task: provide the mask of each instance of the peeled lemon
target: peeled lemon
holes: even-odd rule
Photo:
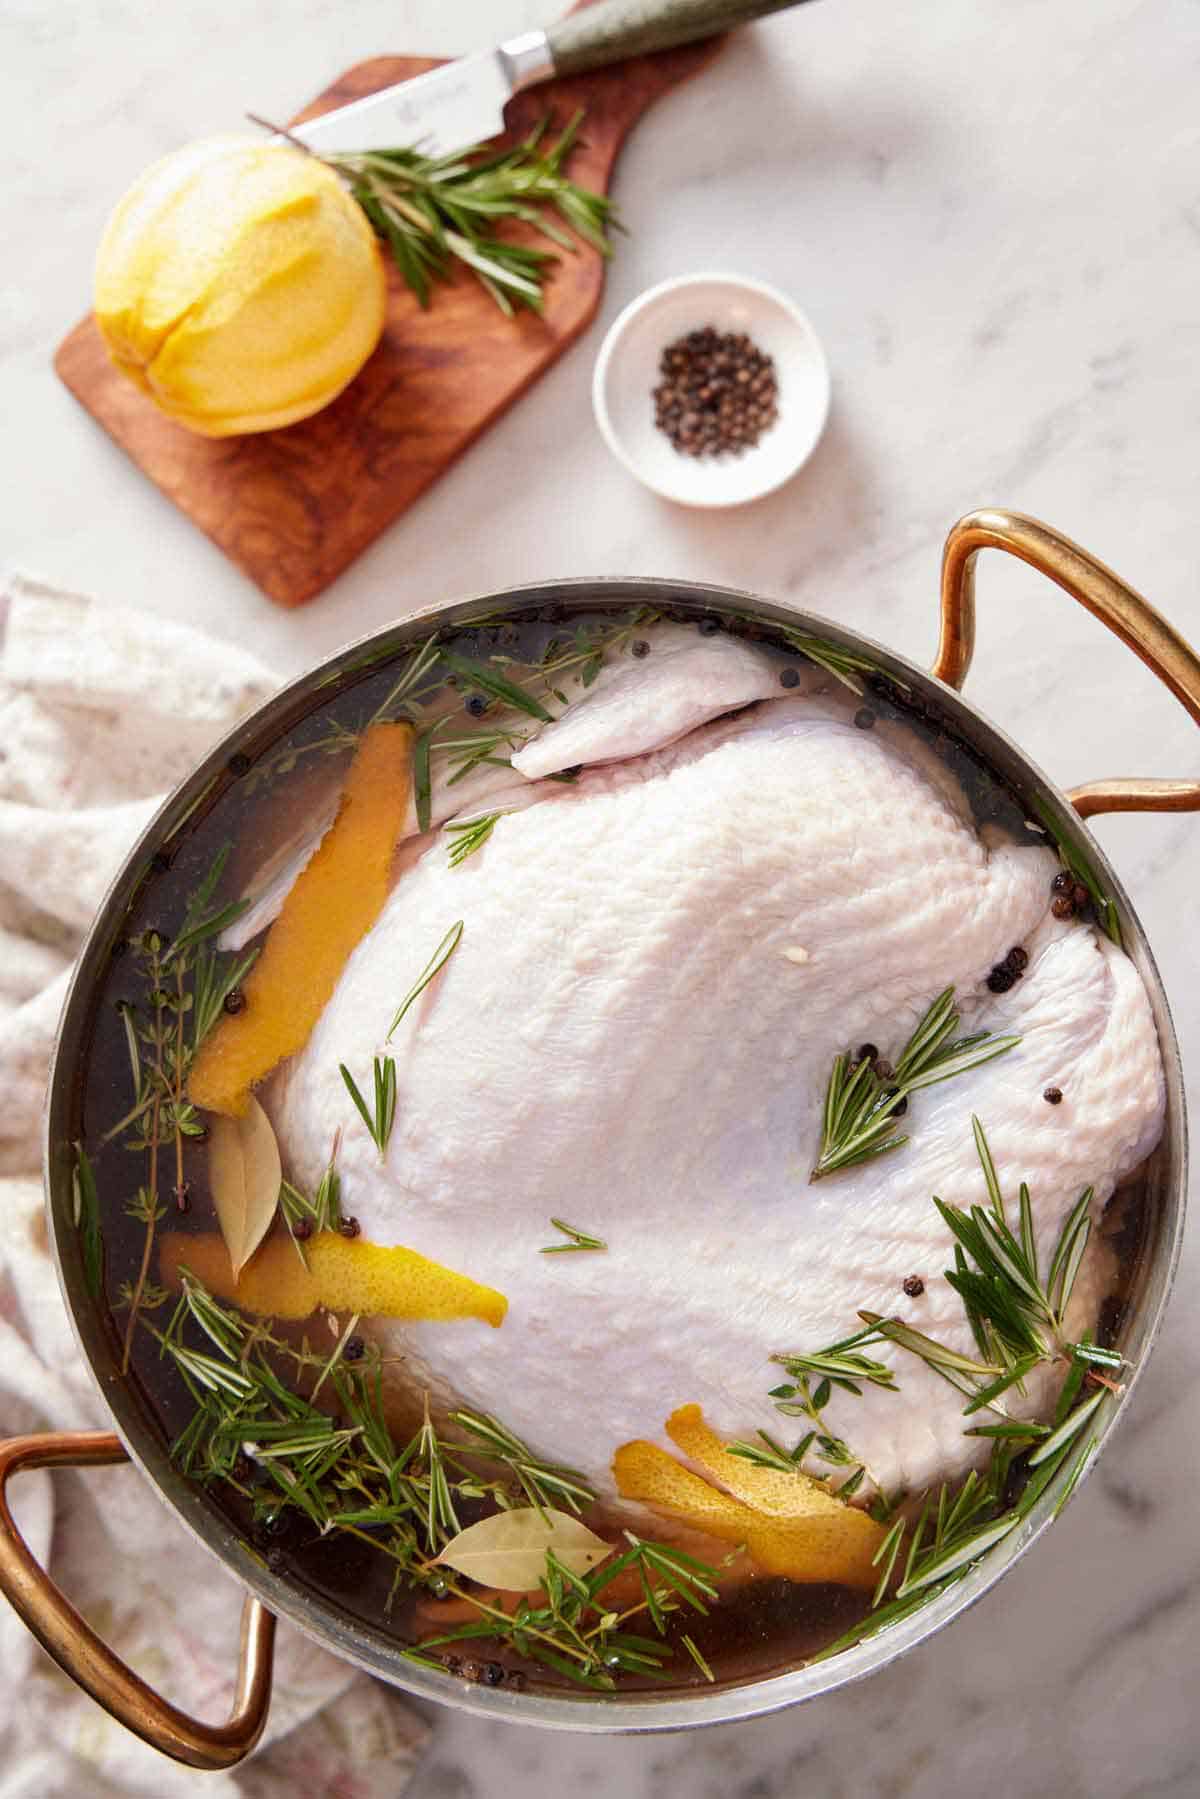
[[[189,145],[152,166],[122,198],[106,228],[97,257],[94,292],[96,318],[114,364],[146,392],[162,411],[201,435],[222,436],[275,429],[306,417],[330,402],[354,377],[378,343],[384,324],[386,284],[381,250],[361,209],[331,170],[298,149],[225,135]]]

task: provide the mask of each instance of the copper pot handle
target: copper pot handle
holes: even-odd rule
[[[1064,536],[1031,517],[1005,510],[989,509],[967,514],[952,527],[943,550],[939,642],[931,673],[956,689],[961,687],[972,661],[975,631],[974,564],[981,549],[994,548],[1008,552],[1048,576],[1104,623],[1162,680],[1196,722],[1200,724],[1200,657],[1151,605],[1107,567]],[[1200,781],[1119,778],[1089,783],[1070,790],[1068,797],[1081,817],[1116,811],[1200,811]]]
[[[127,1453],[117,1435],[105,1432],[49,1432],[0,1442],[0,1589],[44,1648],[70,1678],[135,1735],[177,1761],[204,1770],[226,1769],[243,1759],[256,1744],[265,1725],[271,1695],[275,1618],[250,1594],[243,1607],[237,1687],[230,1715],[223,1725],[207,1725],[189,1717],[153,1691],[105,1645],[38,1565],[16,1526],[7,1502],[8,1477],[24,1469],[64,1466],[104,1466],[127,1461]]]

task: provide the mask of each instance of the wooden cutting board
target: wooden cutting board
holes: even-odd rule
[[[320,593],[458,457],[577,338],[595,314],[603,287],[605,260],[588,246],[563,256],[547,282],[545,312],[506,319],[472,278],[436,290],[431,307],[423,311],[393,270],[383,339],[367,365],[338,399],[310,419],[277,431],[239,438],[203,439],[158,413],[142,393],[113,369],[90,314],[61,343],[54,366],[67,387],[141,470],[276,603],[294,607]],[[569,165],[571,176],[593,190],[607,192],[618,151],[628,131],[653,100],[704,65],[719,49],[718,39],[551,84],[515,97],[507,110],[508,142],[547,115],[561,125],[581,106],[587,112],[583,133]],[[435,59],[388,56],[354,65],[297,117],[304,120],[439,65]]]

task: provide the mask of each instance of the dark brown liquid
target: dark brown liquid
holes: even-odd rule
[[[172,844],[169,858],[150,877],[125,921],[126,940],[153,928],[169,939],[177,931],[189,898],[225,843],[234,846],[217,899],[235,897],[252,874],[338,788],[357,735],[395,684],[398,663],[384,663],[342,678],[277,741],[261,744],[248,768],[235,763]],[[134,956],[117,953],[97,994],[89,1056],[80,1075],[82,1137],[93,1160],[101,1203],[106,1293],[115,1337],[123,1337],[127,1314],[118,1306],[121,1285],[136,1282],[145,1236],[143,1225],[126,1216],[125,1205],[146,1177],[146,1158],[102,1137],[131,1105],[130,1073],[119,1003],[144,1000]],[[759,1679],[794,1666],[852,1628],[869,1610],[866,1596],[827,1585],[803,1586],[765,1577],[738,1584],[706,1618],[686,1611],[671,1622],[670,1636],[688,1632],[722,1684]],[[384,1632],[401,1646],[436,1632],[437,1603],[426,1593],[402,1592],[389,1607],[393,1564],[363,1541],[336,1535],[320,1540],[300,1512],[284,1511],[273,1525],[253,1521],[249,1507],[218,1483],[209,1498],[259,1552],[282,1556],[289,1576],[347,1619]],[[979,822],[995,822],[1031,842],[1024,805],[943,718],[914,711],[897,685],[869,675],[864,703],[880,716],[901,718],[930,742],[963,782]],[[170,1443],[192,1416],[193,1404],[175,1369],[141,1328],[134,1335],[131,1376],[165,1443]],[[1144,1182],[1124,1191],[1110,1209],[1121,1272],[1101,1321],[1107,1340],[1115,1339],[1144,1254],[1151,1205]],[[610,613],[572,615],[570,623],[542,618],[469,630],[447,641],[461,655],[484,659],[498,646],[535,664],[552,638],[564,642],[579,619],[615,620]],[[209,1233],[215,1228],[203,1143],[187,1142],[183,1151],[188,1210],[176,1211],[174,1149],[160,1152],[160,1191],[168,1212],[159,1230]],[[488,1642],[455,1645],[454,1656],[470,1678],[489,1660],[520,1671],[533,1688],[568,1684]],[[705,1686],[701,1670],[679,1649],[667,1666],[677,1688]],[[768,627],[728,625],[769,644]],[[622,1673],[621,1691],[650,1684]],[[801,660],[782,642],[779,649],[793,662]],[[468,719],[467,728],[483,730],[485,721]]]

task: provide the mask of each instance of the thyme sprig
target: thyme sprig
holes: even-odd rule
[[[507,317],[520,305],[541,313],[545,278],[559,251],[576,252],[578,245],[557,219],[607,258],[613,249],[607,232],[618,225],[610,199],[573,182],[562,170],[577,140],[584,113],[574,114],[552,147],[545,146],[545,120],[512,149],[488,154],[481,144],[440,156],[428,156],[413,148],[327,155],[319,158],[342,176],[422,307],[429,305],[434,284],[451,280],[456,264],[469,269]],[[557,248],[547,249],[513,241],[498,229],[506,220],[530,226]]]
[[[534,1606],[522,1601],[512,1613],[450,1585],[456,1596],[469,1599],[481,1615],[478,1620],[424,1640],[411,1656],[428,1664],[430,1650],[481,1638],[495,1638],[508,1642],[520,1654],[549,1667],[578,1684],[595,1690],[612,1691],[618,1671],[659,1679],[672,1647],[663,1641],[671,1616],[686,1607],[704,1616],[717,1595],[715,1583],[719,1570],[673,1547],[645,1540],[626,1530],[627,1549],[583,1576],[574,1574],[548,1551],[544,1583],[545,1604]],[[604,1597],[616,1580],[631,1571],[637,1577],[642,1598],[622,1611],[613,1610]],[[644,1612],[658,1638],[631,1633],[624,1626]]]
[[[948,986],[930,1005],[897,1058],[893,1074],[882,1078],[873,1059],[854,1060],[842,1054],[835,1056],[825,1098],[820,1149],[809,1179],[813,1182],[897,1149],[908,1141],[907,1135],[898,1133],[897,1120],[910,1094],[959,1075],[1013,1049],[1021,1040],[1018,1035],[995,1036],[983,1031],[955,1039],[960,1017],[954,1005],[954,988]]]
[[[204,1135],[204,1126],[185,1092],[193,1057],[214,1024],[230,991],[241,982],[256,958],[257,950],[235,958],[219,953],[214,940],[245,909],[242,901],[213,904],[230,852],[228,844],[221,849],[191,895],[173,943],[155,928],[144,931],[132,944],[140,991],[138,999],[121,1002],[121,1010],[134,1097],[132,1106],[101,1139],[102,1144],[123,1136],[126,1148],[146,1156],[145,1178],[125,1210],[145,1227],[140,1262],[131,1287],[121,1369],[126,1372],[151,1267],[156,1228],[165,1213],[163,1158],[169,1153],[173,1164],[171,1186],[177,1196],[185,1195],[184,1142]],[[90,1165],[78,1164],[84,1199]]]

